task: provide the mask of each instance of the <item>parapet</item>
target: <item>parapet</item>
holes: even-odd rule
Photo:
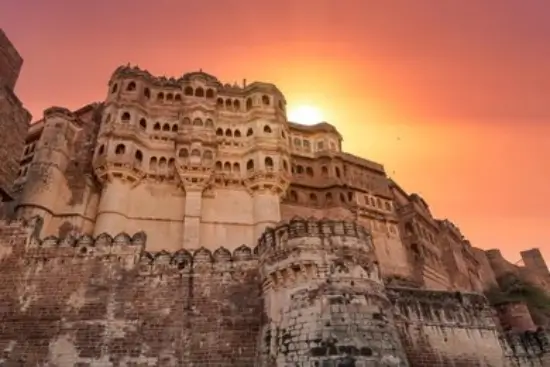
[[[493,316],[493,312],[487,299],[484,295],[476,293],[471,293],[440,291],[409,288],[387,287],[386,289],[388,297],[394,306],[397,313],[403,316],[409,322],[415,319],[425,322],[434,322],[444,324],[459,323],[482,328],[495,329]]]
[[[243,245],[237,248],[232,252],[222,246],[213,252],[203,247],[196,250],[190,250],[182,249],[175,252],[162,251],[158,252],[149,252],[145,250],[147,238],[145,232],[138,232],[131,236],[126,233],[121,233],[113,237],[106,233],[101,234],[94,238],[87,234],[79,236],[71,235],[63,237],[49,236],[41,240],[37,236],[36,230],[41,222],[39,216],[30,220],[0,221],[0,240],[4,246],[16,246],[24,259],[41,261],[45,259],[90,258],[101,258],[105,261],[119,261],[124,258],[133,265],[139,266],[141,275],[169,273],[176,271],[180,273],[201,270],[226,271],[244,264],[253,264],[258,257],[250,247]],[[20,238],[26,240],[17,242],[11,238]]]
[[[255,251],[261,256],[274,250],[285,248],[288,240],[307,237],[320,239],[337,237],[346,238],[354,238],[360,240],[361,244],[367,246],[367,250],[372,250],[372,238],[369,232],[363,227],[355,222],[345,221],[337,221],[326,219],[317,220],[313,218],[307,219],[296,217],[287,222],[283,222],[274,228],[267,228],[258,241],[258,245]]]
[[[137,256],[141,254],[144,250],[146,242],[146,236],[144,232],[139,232],[131,236],[125,233],[121,233],[113,237],[106,233],[101,234],[94,238],[87,234],[79,236],[69,235],[61,238],[54,236],[49,236],[41,240],[36,239],[28,244],[26,253],[26,257],[44,257],[48,258],[63,257],[92,256],[117,256],[132,255]]]
[[[153,86],[164,87],[173,87],[178,88],[182,84],[186,84],[198,79],[208,86],[218,90],[218,92],[226,92],[242,94],[252,93],[258,91],[274,92],[279,95],[281,101],[286,102],[282,93],[274,84],[262,82],[254,82],[247,84],[241,86],[221,83],[216,77],[202,71],[192,72],[186,73],[178,78],[161,76],[159,77],[152,75],[149,71],[142,69],[137,66],[133,66],[127,65],[118,67],[111,76],[109,85],[113,83],[115,79],[122,78],[135,78],[140,79]]]

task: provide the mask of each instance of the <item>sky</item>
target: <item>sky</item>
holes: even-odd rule
[[[325,120],[335,125],[344,137],[344,150],[384,164],[388,174],[408,192],[417,192],[427,201],[434,216],[454,221],[473,245],[484,249],[499,248],[510,261],[519,261],[519,251],[539,246],[550,260],[550,112],[550,3],[546,0],[412,0],[289,0],[267,1],[241,0],[127,0],[86,2],[70,0],[1,0],[0,24],[25,60],[16,92],[37,120],[43,109],[54,104],[74,108],[105,98],[108,79],[117,66],[131,62],[157,75],[176,76],[201,69],[218,77],[223,82],[262,81],[275,83],[286,96],[289,111],[308,104],[321,110]]]

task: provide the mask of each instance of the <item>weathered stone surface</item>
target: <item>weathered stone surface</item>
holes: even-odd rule
[[[382,165],[342,152],[340,133],[327,122],[308,127],[287,121],[284,96],[273,84],[225,85],[204,72],[188,73],[179,78],[156,77],[144,70],[128,66],[118,68],[110,78],[107,98],[101,103],[91,103],[75,111],[53,106],[25,132],[30,117],[12,92],[22,61],[0,30],[0,193],[11,191],[14,201],[0,205],[0,217],[14,212],[21,222],[0,222],[0,364],[8,366],[374,366],[549,366],[548,334],[534,325],[550,325],[548,315],[537,313],[526,302],[506,303],[497,317],[479,292],[501,287],[500,280],[510,275],[550,293],[550,273],[537,249],[521,253],[526,266],[510,265],[497,250],[486,252],[472,247],[453,223],[435,218],[421,196],[408,193],[387,177]],[[23,141],[27,145],[20,161]]]
[[[183,251],[174,254],[144,252],[144,237],[139,233],[132,239],[123,234],[113,239],[106,235],[93,240],[85,236],[76,241],[69,239],[59,241],[55,237],[34,243],[18,225],[2,227],[2,256],[0,260],[0,307],[1,311],[0,346],[4,351],[2,363],[21,363],[26,366],[48,365],[55,366],[126,366],[130,365],[165,366],[181,365],[222,366],[250,366],[254,364],[256,340],[260,325],[261,301],[256,260],[241,253],[251,251],[244,248],[233,254],[223,251],[213,254],[206,250],[197,250],[193,254]]]
[[[0,28],[0,125],[1,129],[0,136],[0,176],[0,202],[12,199],[14,182],[18,176],[20,167],[19,162],[25,146],[25,140],[29,124],[31,120],[31,115],[23,106],[13,91],[23,62],[16,50],[4,33]],[[0,207],[0,215],[3,211]]]

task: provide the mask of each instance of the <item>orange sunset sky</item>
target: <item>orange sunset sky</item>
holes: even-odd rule
[[[55,0],[1,0],[0,24],[26,61],[16,91],[37,120],[43,109],[53,104],[74,108],[105,98],[108,78],[117,66],[130,62],[158,75],[177,76],[200,68],[226,82],[261,80],[275,83],[287,97],[289,112],[304,104],[319,107],[325,120],[335,125],[343,133],[345,150],[384,164],[388,173],[408,191],[422,194],[436,217],[452,219],[477,248],[500,248],[508,259],[516,262],[522,249],[540,246],[549,260],[550,154],[550,3],[546,0],[431,0],[372,1],[368,0],[284,0],[272,1],[236,0],[97,0],[93,1]]]

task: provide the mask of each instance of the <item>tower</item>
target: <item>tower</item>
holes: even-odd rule
[[[317,221],[297,219],[267,230],[261,238],[257,248],[259,258],[266,319],[258,342],[261,355],[258,364],[263,366],[272,365],[282,366],[307,364],[321,366],[338,361],[339,365],[355,365],[358,361],[366,364],[380,362],[392,362],[405,367],[407,363],[393,321],[390,303],[385,294],[370,235],[361,227],[352,222]]]
[[[143,164],[144,158],[142,135],[142,122],[139,117],[142,110],[143,94],[138,92],[138,87],[135,81],[136,76],[129,70],[120,67],[114,73],[109,82],[109,91],[106,98],[95,150],[93,164],[95,174],[102,187],[101,194],[96,214],[96,220],[94,228],[94,235],[107,233],[113,236],[127,229],[128,205],[132,188],[139,184],[145,175]]]
[[[245,87],[245,107],[249,128],[246,135],[254,137],[252,143],[245,156],[246,161],[244,183],[253,200],[253,226],[254,240],[259,238],[267,227],[276,225],[281,219],[280,207],[281,197],[285,194],[290,182],[290,157],[289,138],[285,107],[286,103],[282,94],[274,85],[256,82]]]
[[[176,144],[177,151],[176,168],[182,187],[185,192],[185,205],[183,223],[183,247],[196,249],[202,246],[201,239],[201,222],[203,210],[203,198],[210,186],[213,177],[215,160],[218,155],[218,143],[215,130],[215,121],[217,121],[216,96],[222,86],[215,77],[202,72],[186,73],[180,81],[184,96],[183,100],[184,105],[180,118],[181,128],[177,137]]]
[[[37,144],[33,160],[30,166],[27,181],[22,192],[17,209],[17,215],[21,217],[30,218],[37,215],[43,218],[43,224],[46,229],[50,224],[61,202],[62,184],[65,180],[64,173],[70,161],[71,146],[74,142],[75,136],[81,128],[78,121],[70,110],[60,107],[50,107],[43,112],[43,133]]]

